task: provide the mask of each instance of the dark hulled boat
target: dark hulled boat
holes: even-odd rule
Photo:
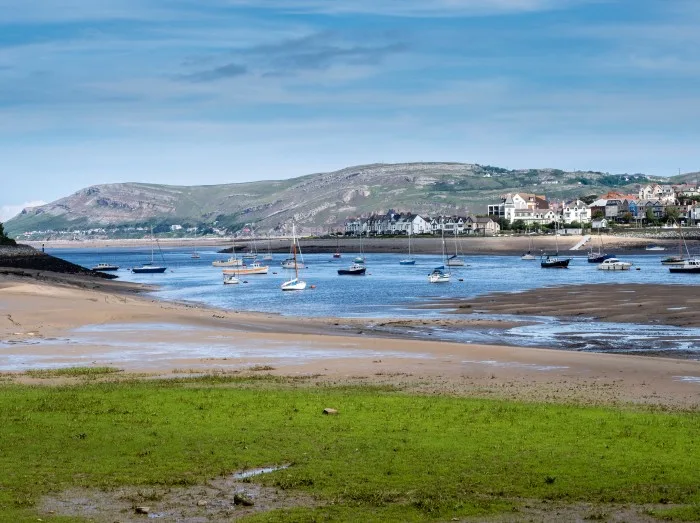
[[[338,269],[338,275],[364,275],[366,271],[366,266],[361,264],[355,263],[348,268],[342,269]]]
[[[558,258],[558,253],[553,256],[543,254],[541,258],[541,268],[567,268],[572,258]]]

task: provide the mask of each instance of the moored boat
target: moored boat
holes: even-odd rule
[[[428,279],[429,283],[445,283],[450,281],[450,274],[444,271],[444,267],[443,266],[437,267],[429,274]]]
[[[669,271],[672,273],[700,273],[700,258],[691,258],[684,261],[683,265],[669,267]]]
[[[224,269],[222,274],[246,275],[267,274],[270,266],[263,265],[257,262],[255,262],[249,265],[243,265],[239,267],[232,269]]]
[[[596,267],[600,270],[610,270],[614,271],[623,270],[630,270],[632,263],[628,262],[625,262],[613,257],[604,260],[604,261]]]
[[[101,262],[91,268],[91,270],[95,271],[106,272],[113,271],[117,271],[119,270],[119,266],[112,264],[104,262]]]
[[[132,273],[139,274],[158,274],[163,273],[168,269],[164,266],[158,266],[154,265],[154,249],[153,245],[155,242],[155,238],[153,234],[153,229],[151,226],[151,261],[145,263],[140,267],[132,267]],[[161,250],[160,252],[160,247],[158,246],[159,251],[162,259],[164,258]]]
[[[216,267],[237,267],[245,265],[241,258],[237,258],[235,255],[225,260],[216,260],[212,262],[212,265]]]
[[[341,269],[337,270],[338,275],[365,275],[367,268],[365,265],[354,263],[349,268]]]
[[[282,291],[293,291],[304,290],[308,284],[304,281],[299,279],[298,274],[299,265],[297,263],[296,250],[297,244],[295,234],[295,227],[292,223],[292,253],[293,267],[295,271],[295,278],[292,279],[283,283],[282,283],[280,287]]]
[[[233,274],[228,274],[224,273],[223,276],[223,283],[226,284],[238,284],[240,283],[240,279],[235,276],[237,275]]]

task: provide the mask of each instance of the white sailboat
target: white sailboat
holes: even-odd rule
[[[194,239],[194,244],[193,251],[191,255],[192,260],[193,259],[200,259],[201,257],[197,250],[196,239],[197,241],[197,228],[195,228]]]
[[[457,235],[457,224],[455,221],[454,226],[454,236],[455,254],[449,257],[446,261],[446,266],[464,266],[465,264],[463,260],[459,257]]]
[[[526,234],[528,234],[529,246],[527,253],[526,253],[521,256],[521,260],[530,261],[534,260],[536,259],[535,255],[532,254],[533,247],[532,246],[532,238],[529,234],[527,227],[526,229]]]
[[[216,260],[212,262],[212,265],[216,267],[240,267],[244,265],[243,260],[236,256],[235,243],[235,238],[232,238],[232,256],[225,260]]]
[[[295,278],[291,280],[284,282],[281,286],[281,291],[287,291],[304,290],[308,284],[304,281],[299,279],[298,274],[298,266],[296,262],[296,250],[297,244],[295,234],[295,227],[293,223],[292,227],[293,231],[292,244],[292,253],[293,257],[295,274]]]
[[[267,252],[268,253],[263,256],[263,261],[272,261],[273,257],[271,251],[271,242],[269,234],[268,235],[268,247]]]
[[[444,264],[443,266],[437,267],[429,274],[428,279],[429,283],[445,283],[450,281],[450,276],[449,267],[446,272]],[[446,254],[444,235],[444,229],[442,232],[442,257],[444,262]]]
[[[408,236],[408,257],[399,261],[400,265],[415,265],[415,260],[411,255],[411,231],[409,227]]]
[[[354,258],[354,263],[360,264],[364,264],[366,260],[363,250],[362,235],[360,235],[360,255]]]

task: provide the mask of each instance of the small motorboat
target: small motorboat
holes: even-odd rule
[[[341,269],[337,270],[338,275],[364,275],[367,269],[366,265],[354,263],[349,268]]]
[[[611,258],[605,259],[602,263],[598,265],[597,269],[602,270],[610,270],[614,271],[623,270],[629,270],[633,264],[629,262],[625,262],[613,257]]]
[[[661,265],[667,265],[680,266],[684,265],[686,260],[683,256],[670,256],[661,260]]]
[[[119,266],[112,264],[101,262],[91,268],[91,270],[95,271],[106,272],[113,271],[117,271],[119,270]]]
[[[683,265],[669,267],[669,271],[672,273],[700,273],[700,258],[691,258],[686,260]]]
[[[212,266],[219,267],[239,267],[244,265],[243,260],[234,256],[224,260],[216,260],[212,262]]]
[[[245,275],[268,274],[269,266],[262,265],[257,262],[255,262],[248,266],[246,265],[232,269],[224,269],[223,274]]]

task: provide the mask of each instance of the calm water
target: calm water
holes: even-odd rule
[[[663,255],[623,257],[635,264],[632,271],[618,272],[600,271],[586,260],[584,253],[572,261],[568,270],[548,270],[539,268],[539,261],[523,261],[515,256],[465,256],[466,267],[452,269],[453,281],[445,284],[429,284],[426,277],[432,268],[441,264],[440,256],[416,255],[416,266],[401,266],[398,261],[404,256],[396,254],[367,254],[367,276],[337,276],[337,269],[351,264],[354,253],[344,253],[340,260],[332,260],[330,254],[315,254],[304,256],[308,268],[300,271],[302,278],[315,287],[302,292],[282,292],[279,287],[282,282],[291,278],[294,272],[282,269],[279,262],[287,256],[276,254],[268,275],[251,275],[242,278],[246,283],[223,286],[221,269],[210,265],[213,260],[226,258],[212,249],[200,251],[201,259],[190,259],[191,250],[184,248],[163,250],[167,273],[158,275],[133,275],[127,268],[140,265],[150,257],[150,249],[109,248],[101,251],[93,249],[50,249],[49,253],[89,268],[102,260],[121,266],[117,273],[121,280],[159,285],[156,297],[169,300],[192,301],[228,309],[267,312],[291,315],[353,317],[436,316],[434,311],[412,309],[411,306],[435,298],[471,297],[498,291],[523,291],[553,285],[614,282],[700,285],[700,276],[672,274],[659,263]]]

